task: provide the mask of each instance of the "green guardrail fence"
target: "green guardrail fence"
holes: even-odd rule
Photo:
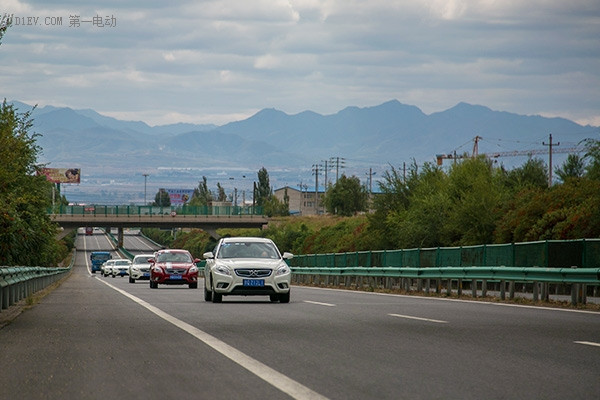
[[[443,267],[490,267],[495,266],[522,267],[567,268],[575,267],[582,268],[591,268],[600,267],[600,239],[581,239],[577,240],[551,240],[531,242],[500,244],[491,244],[475,246],[423,248],[319,254],[296,255],[289,264],[294,267],[409,267],[420,268]]]
[[[458,294],[462,294],[463,282],[468,282],[474,298],[480,293],[485,298],[490,282],[500,291],[500,297],[504,300],[508,284],[509,297],[514,298],[515,283],[529,284],[535,301],[539,299],[549,301],[549,284],[570,286],[572,304],[585,303],[588,287],[592,287],[596,297],[600,286],[600,239],[561,240],[455,247],[446,247],[299,255],[289,261],[296,283],[362,287],[366,284],[371,287],[380,286],[390,289],[393,285],[410,292],[411,288],[429,293],[433,280],[435,290],[439,293],[445,281],[447,293],[451,294],[454,285]]]
[[[165,207],[125,205],[71,205],[67,206],[61,205],[47,210],[47,214],[76,215],[98,215],[103,216],[114,215],[131,216],[154,215],[171,215],[174,213],[177,215],[191,215],[195,216],[202,215],[252,215],[263,216],[263,207],[257,206],[176,206]]]
[[[62,278],[67,273],[72,269],[75,258],[74,251],[70,265],[66,267],[44,268],[46,267],[0,267],[0,312],[22,300],[43,289]]]

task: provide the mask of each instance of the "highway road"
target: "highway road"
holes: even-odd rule
[[[87,251],[112,247],[98,232],[91,237],[78,236],[76,262],[72,275],[38,304],[0,330],[0,399],[290,399],[597,399],[600,393],[600,313],[430,298],[301,287],[293,287],[290,304],[269,303],[268,297],[225,297],[222,304],[205,303],[201,289],[165,285],[151,291],[146,280],[130,284],[127,278],[106,278],[88,273]]]

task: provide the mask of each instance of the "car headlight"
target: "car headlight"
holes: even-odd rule
[[[139,267],[131,266],[133,267],[130,267],[132,271],[137,271],[135,272],[139,271]]]
[[[159,267],[155,266],[154,268],[153,266],[153,272],[158,273],[163,273],[162,269]]]
[[[231,272],[229,268],[223,265],[218,265],[214,267],[214,271],[217,273],[224,275],[230,276],[231,274]]]
[[[276,276],[284,275],[290,273],[290,270],[288,266],[286,265],[281,265],[276,271]]]
[[[195,266],[193,266],[189,268],[188,273],[196,273],[198,272],[198,268]]]

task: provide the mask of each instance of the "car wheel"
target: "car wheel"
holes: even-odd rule
[[[189,286],[190,289],[197,289],[198,285],[197,286],[197,282],[193,283],[190,283]]]
[[[158,284],[152,281],[150,281],[150,287],[151,289],[155,289],[158,288]]]
[[[277,302],[279,300],[279,296],[275,294],[268,295],[270,296],[270,301],[273,302]]]
[[[221,303],[222,301],[222,294],[218,293],[215,292],[213,285],[213,280],[211,276],[212,299],[212,302],[215,303]]]
[[[129,279],[129,283],[135,283],[135,279],[133,279],[130,275]]]
[[[207,289],[205,284],[204,287],[204,300],[208,302],[210,302],[212,299],[212,292]]]
[[[279,294],[279,299],[280,303],[289,303],[290,299],[290,293],[289,291],[287,292],[289,293]]]
[[[114,274],[112,274],[112,278],[115,278],[117,276]]]

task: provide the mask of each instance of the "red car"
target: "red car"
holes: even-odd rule
[[[151,263],[150,274],[150,288],[158,288],[159,284],[171,284],[189,285],[190,290],[197,288],[198,282],[198,269],[196,265],[201,260],[195,259],[187,250],[173,249],[158,250],[151,259],[147,260]]]

